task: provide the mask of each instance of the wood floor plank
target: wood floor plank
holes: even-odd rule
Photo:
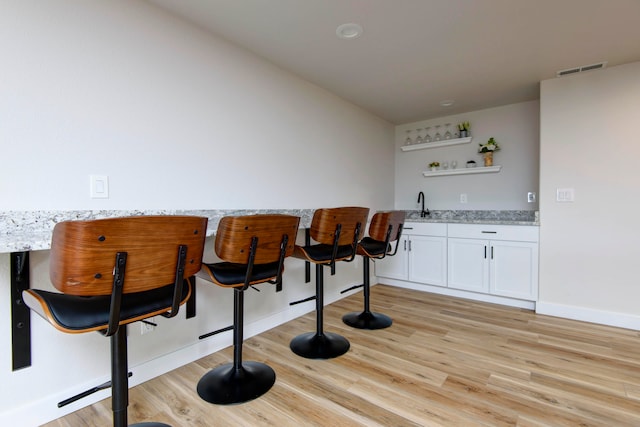
[[[613,407],[603,404],[596,399],[587,398],[584,394],[578,395],[566,389],[551,387],[540,383],[520,381],[494,375],[490,380],[490,385],[503,392],[513,393],[528,400],[533,404],[540,404],[545,408],[545,412],[549,411],[552,415],[569,416],[574,419],[569,425],[625,426],[640,426],[640,412],[631,414],[619,406]]]
[[[390,328],[374,331],[352,329],[341,321],[343,313],[363,310],[362,293],[358,292],[325,307],[325,331],[343,334],[352,344],[346,355],[330,360],[307,360],[292,353],[288,344],[297,335],[315,330],[315,313],[311,313],[244,341],[244,360],[263,361],[276,371],[276,383],[268,393],[250,402],[229,406],[213,405],[200,399],[196,391],[197,381],[212,368],[232,361],[233,352],[230,347],[130,389],[129,422],[161,421],[176,427],[233,426],[515,426],[523,427],[572,426],[640,426],[640,332],[538,315],[531,311],[377,284],[371,291],[372,310],[390,315],[394,321]],[[48,427],[106,427],[111,425],[110,398],[44,425]]]

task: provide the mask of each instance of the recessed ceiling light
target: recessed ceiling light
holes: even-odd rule
[[[440,105],[443,107],[449,107],[453,105],[454,105],[455,101],[453,100],[444,100],[440,102]]]
[[[342,39],[353,39],[357,38],[362,35],[363,29],[361,25],[354,23],[347,23],[341,25],[337,27],[336,31],[336,35]]]

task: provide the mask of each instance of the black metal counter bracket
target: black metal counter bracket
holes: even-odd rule
[[[309,261],[305,261],[305,283],[309,283],[311,280],[311,266]],[[305,246],[310,246],[311,242],[310,232],[310,228],[306,228],[305,231]]]
[[[12,369],[14,371],[31,366],[31,344],[30,321],[30,310],[23,301],[22,296],[22,291],[30,288],[30,277],[29,252],[11,252],[10,257],[11,291],[11,317],[12,339]]]

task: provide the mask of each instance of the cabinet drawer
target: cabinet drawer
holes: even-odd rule
[[[405,222],[402,235],[423,235],[436,236],[447,237],[447,223],[425,223],[409,222]]]
[[[526,241],[531,242],[538,242],[539,238],[539,227],[535,226],[505,225],[481,224],[448,224],[448,237],[494,240]]]

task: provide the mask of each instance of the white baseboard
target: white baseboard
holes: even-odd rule
[[[379,278],[378,283],[410,289],[493,303],[534,310],[539,314],[586,322],[635,330],[640,330],[640,315],[612,312],[588,308],[551,303],[540,301],[534,302],[501,297],[429,285],[420,284],[393,279]]]
[[[536,313],[546,315],[610,326],[636,330],[640,330],[640,316],[614,312],[609,312],[595,309],[551,303],[539,301],[536,306]]]

